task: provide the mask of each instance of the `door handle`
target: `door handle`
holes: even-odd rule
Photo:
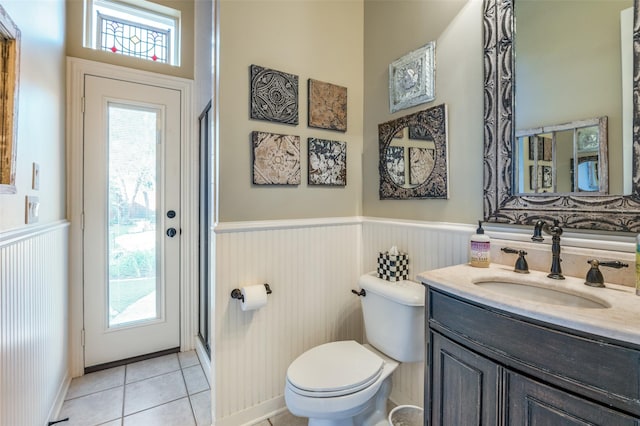
[[[176,229],[172,227],[173,228],[168,228],[166,232],[166,235],[172,238],[177,234],[177,233]]]

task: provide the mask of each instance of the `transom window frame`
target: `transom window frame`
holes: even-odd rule
[[[84,47],[100,51],[108,52],[109,48],[101,48],[101,31],[100,24],[101,18],[113,19],[125,25],[133,25],[163,33],[167,33],[166,28],[171,28],[167,47],[166,60],[156,62],[180,67],[181,27],[181,11],[146,0],[85,0]],[[115,53],[126,57],[130,57],[152,62],[156,60],[116,51]]]

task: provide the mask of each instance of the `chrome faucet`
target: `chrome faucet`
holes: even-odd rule
[[[560,254],[561,250],[560,241],[560,236],[562,235],[563,231],[559,224],[559,220],[554,220],[554,224],[550,225],[543,220],[539,220],[535,223],[533,235],[531,239],[535,242],[545,241],[542,235],[542,231],[543,231],[552,236],[552,260],[550,272],[547,276],[550,278],[561,280],[565,279],[562,273],[561,266],[561,261]]]

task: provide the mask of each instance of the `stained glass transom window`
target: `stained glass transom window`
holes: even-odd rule
[[[100,30],[100,49],[122,54],[164,63],[168,62],[170,43],[170,29],[164,30],[115,18],[98,13],[98,26]]]
[[[85,47],[172,65],[179,65],[179,51],[180,11],[152,2],[144,0],[85,0],[91,9],[87,12],[87,32],[85,36]]]

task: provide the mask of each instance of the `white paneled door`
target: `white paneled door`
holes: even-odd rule
[[[85,75],[84,148],[84,232],[83,236],[84,270],[84,338],[85,368],[173,348],[180,347],[179,325],[180,151],[180,91],[97,76]]]

